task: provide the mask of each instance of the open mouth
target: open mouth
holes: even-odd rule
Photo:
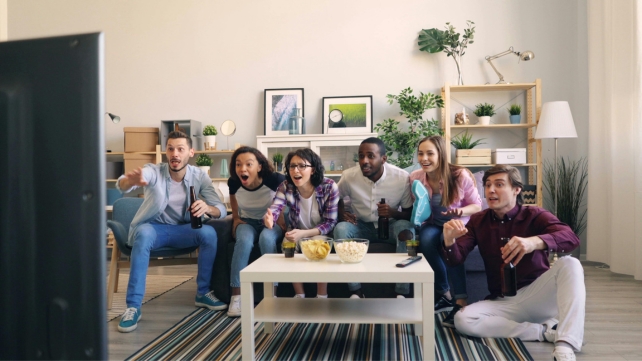
[[[301,180],[303,177],[300,175],[296,175],[292,177],[294,181],[295,180]]]
[[[180,165],[181,163],[181,161],[179,160],[174,160],[176,159],[172,160],[171,159],[170,164],[175,167],[176,167]]]
[[[243,182],[244,180],[244,182],[248,180],[249,178],[249,176],[247,175],[241,175],[240,177]]]
[[[496,201],[499,199],[496,197],[489,197],[488,196],[487,201]]]

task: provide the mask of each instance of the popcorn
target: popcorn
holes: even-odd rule
[[[346,241],[335,243],[335,249],[338,255],[342,262],[350,263],[354,263],[361,262],[367,252],[368,246],[366,243],[351,241]]]

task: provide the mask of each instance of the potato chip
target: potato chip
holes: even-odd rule
[[[326,241],[322,240],[308,240],[301,242],[301,247],[302,251],[307,258],[311,260],[320,260],[326,258],[330,251],[331,247]]]

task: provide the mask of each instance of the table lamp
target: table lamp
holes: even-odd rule
[[[555,139],[555,166],[554,173],[555,177],[554,206],[554,213],[557,217],[557,198],[558,188],[557,148],[557,142],[558,138],[577,138],[577,133],[574,124],[569,104],[567,101],[556,101],[552,102],[547,102],[543,104],[534,139]]]
[[[510,84],[505,81],[503,76],[492,63],[492,60],[496,59],[503,56],[510,54],[514,54],[519,57],[519,60],[528,61],[534,59],[534,53],[531,51],[518,52],[514,51],[512,45],[508,50],[498,54],[491,56],[486,56],[485,59],[491,66],[498,76],[499,80],[496,84]]]
[[[118,116],[108,112],[104,114],[108,115],[111,118],[112,122],[116,124],[120,122],[121,118]]]

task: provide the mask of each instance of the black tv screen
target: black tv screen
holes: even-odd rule
[[[103,34],[95,33],[78,35],[5,42],[0,42],[0,155],[2,172],[0,184],[0,359],[106,359],[105,198],[103,119]]]

